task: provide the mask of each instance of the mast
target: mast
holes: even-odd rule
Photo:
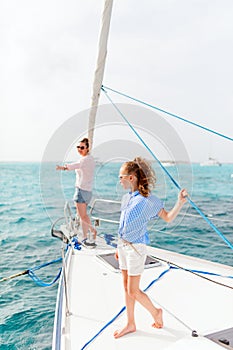
[[[107,53],[107,44],[110,25],[110,22],[112,10],[113,0],[105,0],[104,11],[103,9],[101,28],[100,32],[98,50],[98,54],[96,68],[94,77],[92,97],[91,100],[91,106],[89,115],[88,136],[90,143],[90,147],[92,147],[94,134],[95,122],[98,105],[100,93],[101,88],[103,80],[105,65]]]

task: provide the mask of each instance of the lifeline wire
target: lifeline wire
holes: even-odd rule
[[[201,276],[201,274],[206,275],[220,277],[226,278],[233,279],[233,276],[229,275],[223,275],[211,272],[199,270],[197,270],[185,268],[174,263],[153,255],[150,256],[160,261],[162,261],[166,263],[171,267],[171,269],[179,269],[193,274],[199,277],[208,281],[216,284],[233,290],[233,287],[229,285],[213,280],[205,276]],[[172,266],[169,265],[174,265]]]
[[[118,91],[105,86],[102,86],[102,90],[104,91],[103,88],[113,92],[130,99],[134,101],[142,104],[159,111],[170,116],[200,128],[204,130],[212,133],[224,138],[229,139],[227,140],[233,141],[233,138],[230,137],[218,132],[201,125],[184,118],[172,113],[155,106],[152,105],[143,101],[132,97],[128,95]]]
[[[163,165],[153,152],[147,145],[140,135],[139,134],[134,128],[124,115],[108,95],[103,86],[102,85],[102,90],[107,98],[111,103],[113,106],[122,117],[124,120],[139,139],[155,160],[157,161],[160,166],[168,176],[175,186],[180,190],[181,190],[181,186],[179,184],[172,176],[168,171]],[[197,206],[191,199],[190,197],[186,197],[188,201],[193,207],[202,217],[209,225],[209,226],[213,228],[216,233],[220,236],[229,247],[233,250],[233,246],[232,244],[218,229],[205,215]]]
[[[225,276],[218,274],[206,271],[194,270],[190,270],[165,260],[154,256],[157,259],[167,263],[168,264],[168,268],[161,273],[157,278],[151,281],[148,285],[143,291],[146,292],[161,278],[166,274],[173,269],[180,269],[198,276],[199,277],[204,278],[207,280],[215,283],[232,289],[232,287],[227,285],[225,285],[207,278],[200,275],[200,274],[204,274],[228,278],[233,278],[233,276]],[[117,314],[98,331],[91,339],[82,346],[81,350],[83,350],[95,340],[105,329],[109,326],[125,311],[126,307],[125,305]],[[192,331],[192,336],[196,337],[197,336],[198,336],[197,332],[172,313],[157,301],[152,298],[150,299],[152,299],[159,305],[168,313],[172,316],[179,322],[188,329]],[[175,266],[171,266],[170,264],[174,265]]]

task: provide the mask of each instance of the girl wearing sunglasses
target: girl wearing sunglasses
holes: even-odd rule
[[[114,332],[114,337],[119,338],[129,333],[136,331],[136,327],[134,313],[135,302],[137,301],[148,310],[152,317],[153,321],[152,327],[157,328],[163,328],[162,309],[155,307],[147,294],[142,291],[139,287],[141,275],[144,269],[144,265],[146,258],[146,246],[149,242],[147,227],[147,223],[152,219],[159,217],[165,221],[170,222],[175,219],[186,201],[187,191],[184,189],[180,191],[176,204],[168,213],[164,208],[162,201],[151,193],[155,183],[155,174],[153,169],[147,161],[137,156],[133,161],[126,162],[120,167],[119,178],[121,186],[129,192],[123,196],[121,208],[121,214],[118,235],[118,246],[115,256],[119,261],[119,266],[122,273],[127,314],[127,323],[125,327]]]

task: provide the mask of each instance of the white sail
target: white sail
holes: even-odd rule
[[[99,40],[98,53],[97,62],[94,79],[92,96],[91,107],[89,115],[88,138],[92,147],[93,142],[95,122],[99,99],[104,73],[106,59],[107,53],[107,45],[109,32],[111,15],[112,11],[113,0],[105,0],[104,10],[103,10],[101,27]]]

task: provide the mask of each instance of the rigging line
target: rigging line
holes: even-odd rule
[[[233,141],[233,138],[230,137],[216,131],[208,128],[202,125],[196,123],[184,118],[172,113],[158,107],[152,105],[136,98],[130,96],[126,94],[113,89],[109,87],[103,86],[101,87],[120,95],[130,99],[134,101],[147,106],[153,109],[155,109],[163,113],[180,120],[202,129],[209,132],[221,137],[222,137],[231,141]]]
[[[207,215],[207,217],[211,217],[211,220],[214,221],[227,222],[233,224],[233,220],[223,219],[210,216],[212,215]],[[195,217],[199,217],[198,215],[189,213],[185,213],[185,216]],[[179,215],[184,215],[184,213],[180,212]]]
[[[94,341],[101,333],[117,319],[126,309],[126,306],[124,306],[116,315],[101,328],[93,337],[82,346],[81,350],[85,349],[88,345]],[[162,271],[160,275],[155,279],[151,282],[149,284],[143,291],[145,292],[148,289],[156,282],[168,272],[169,272],[171,268],[169,265],[168,268],[166,270]]]
[[[169,314],[173,317],[184,326],[192,332],[192,336],[198,336],[197,332],[192,328],[185,323],[171,312],[166,308],[158,302],[155,300],[150,296],[150,298],[154,301],[160,306]],[[147,292],[154,284],[156,282],[164,275],[169,271],[172,269],[174,269],[174,267],[170,266],[169,262],[168,265],[168,269],[162,272],[157,279],[154,279],[143,291],[143,292]]]
[[[149,231],[152,233],[159,233],[164,235],[164,234],[168,236],[183,238],[199,242],[201,243],[211,245],[209,246],[214,247],[218,246],[221,247],[225,247],[225,244],[223,243],[214,242],[207,240],[205,240],[194,237],[187,236],[182,234],[182,237],[181,235],[177,233],[177,234],[171,231],[165,231],[151,228]],[[107,242],[115,241],[116,237],[108,239],[108,237],[107,236],[107,240],[105,236],[105,241],[105,242],[110,245],[115,247],[117,245],[114,243],[109,243]],[[105,232],[110,232],[110,236],[112,234],[112,230],[105,229]],[[158,244],[157,242],[157,246],[161,248],[163,248],[162,244]],[[104,236],[108,235],[108,233],[103,234],[106,235]],[[207,248],[206,246],[205,248]]]
[[[171,231],[166,231],[154,229],[153,228],[149,230],[152,232],[155,232],[167,235],[169,236],[178,237],[182,239],[184,238],[195,241],[208,244],[212,246],[224,246],[225,248],[225,244],[223,243],[214,242],[207,240],[205,240],[194,237],[187,236],[182,234],[182,237],[180,233],[177,233],[177,234]],[[160,246],[162,247],[161,243]]]
[[[218,242],[214,242],[209,240],[206,240],[194,237],[187,236],[182,234],[182,237],[180,234],[172,232],[172,231],[165,230],[165,231],[158,229],[152,228],[151,227],[149,231],[152,233],[159,233],[164,235],[164,234],[168,236],[183,238],[203,243],[208,244],[211,246],[214,246],[225,247],[225,245],[222,241],[222,243]],[[105,228],[105,232],[106,232],[104,235],[108,234],[109,231],[111,235],[113,230]],[[161,243],[160,246],[161,247],[162,247]],[[105,240],[106,242],[106,239]]]
[[[187,198],[189,202],[196,210],[209,225],[209,226],[213,228],[213,229],[223,240],[233,251],[233,244],[227,239],[209,219],[205,215],[189,197]]]
[[[102,90],[107,98],[111,103],[113,106],[122,117],[131,129],[136,135],[148,151],[152,156],[158,163],[160,166],[168,176],[175,186],[180,190],[181,190],[181,188],[177,181],[171,175],[166,168],[160,161],[148,146],[139,134],[121,111],[109,96],[105,90],[102,85]],[[187,197],[187,200],[200,215],[213,229],[224,241],[233,251],[233,245],[217,228],[205,215],[197,206],[191,199],[190,197]]]
[[[164,310],[171,316],[174,318],[185,327],[193,333],[194,332],[195,332],[194,330],[179,318],[160,303],[156,300],[150,295],[150,299],[155,303],[158,305]]]
[[[166,169],[155,155],[147,145],[139,134],[129,122],[124,115],[116,105],[106,92],[103,87],[101,88],[107,98],[122,117],[131,129],[136,135],[145,147],[153,157],[159,164],[166,173],[170,179],[174,184],[177,188],[181,190],[181,188],[179,184],[176,181],[170,174],[167,169]]]
[[[179,265],[161,258],[150,254],[150,256],[158,260],[162,261],[166,263],[170,266],[171,265],[175,266],[170,268],[179,269],[191,273],[198,277],[199,277],[208,281],[224,287],[231,289],[233,289],[233,287],[217,281],[215,281],[205,276],[201,276],[200,274],[208,274],[214,276],[222,277],[227,278],[233,278],[233,276],[226,276],[214,273],[203,271],[195,270],[191,270],[183,267]]]

